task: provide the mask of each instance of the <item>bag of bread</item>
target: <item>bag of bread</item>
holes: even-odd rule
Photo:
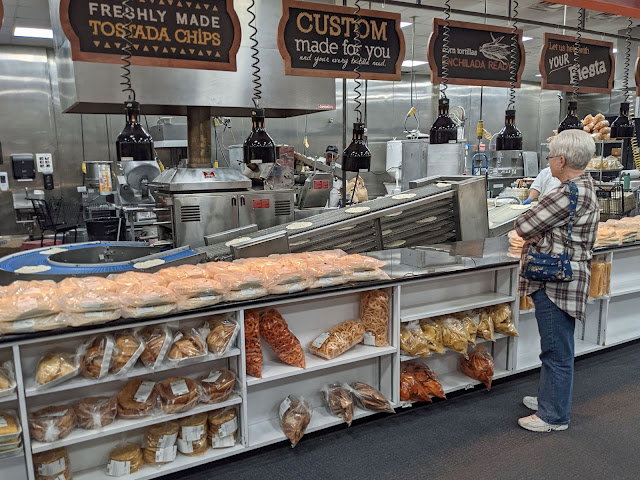
[[[172,344],[173,338],[166,326],[149,326],[141,331],[140,335],[144,341],[145,347],[140,357],[142,361],[147,368],[154,369],[161,365],[169,349]]]
[[[361,322],[350,320],[338,325],[326,332],[322,333],[313,340],[309,346],[310,352],[325,359],[330,360],[347,351],[362,341],[364,337],[365,329]]]
[[[419,355],[425,357],[429,356],[430,352],[430,344],[427,336],[424,334],[417,321],[414,322],[402,323],[400,331],[400,345],[402,352],[408,355],[413,356]]]
[[[245,301],[262,297],[268,295],[268,292],[266,288],[260,287],[256,288],[253,287],[249,288],[229,290],[225,293],[224,298],[225,301]]]
[[[7,410],[3,411],[0,411],[0,442],[9,442],[19,440],[22,429],[16,413],[14,410]]]
[[[527,310],[531,310],[535,308],[535,306],[531,297],[527,295],[528,296],[520,296],[520,305],[519,307],[521,311]]]
[[[78,375],[80,371],[80,363],[79,359],[82,353],[76,352],[73,353],[60,351],[47,351],[39,361],[35,376],[37,388],[48,388],[62,383]]]
[[[122,443],[115,447],[109,454],[109,461],[107,465],[107,475],[115,477],[127,476],[140,470],[144,464],[142,451],[139,445],[131,443]]]
[[[417,379],[413,373],[402,371],[400,377],[400,400],[408,402],[417,402],[422,401],[431,403],[432,400],[428,393],[421,383]]]
[[[169,362],[181,365],[198,362],[207,356],[208,352],[206,339],[209,332],[208,325],[200,328],[195,328],[179,330],[175,332],[172,343],[167,356]]]
[[[112,423],[115,419],[117,415],[117,399],[114,395],[113,397],[90,397],[82,399],[76,406],[74,410],[76,418],[76,423],[78,427],[88,430],[95,430],[106,426]]]
[[[232,393],[236,383],[236,374],[230,370],[222,370],[218,371],[213,371],[197,380],[200,387],[200,400],[202,403],[211,404],[219,403],[228,400]]]
[[[127,374],[135,365],[137,361],[145,350],[145,342],[139,334],[132,330],[121,331],[116,333],[111,361],[110,370],[111,374],[123,375]]]
[[[58,448],[33,455],[33,460],[35,476],[35,480],[72,480],[70,460],[66,448]]]
[[[121,287],[126,287],[150,285],[166,286],[166,281],[159,276],[151,273],[138,272],[134,271],[129,271],[119,274],[111,274],[106,278],[117,283]]]
[[[380,347],[388,347],[389,302],[389,296],[384,290],[370,290],[362,294],[360,304],[360,319],[365,329],[365,335],[363,341],[364,345],[370,345]]]
[[[178,421],[179,427],[177,443],[178,452],[188,456],[198,456],[204,454],[208,448],[208,415],[206,412],[182,419]]]
[[[375,388],[363,382],[354,382],[349,385],[351,393],[357,406],[362,409],[377,412],[384,412],[395,413],[390,401]]]
[[[113,352],[114,345],[115,341],[112,335],[103,335],[91,338],[83,347],[84,353],[81,358],[80,365],[82,375],[87,378],[101,379],[108,374]]]
[[[439,398],[446,399],[446,396],[438,376],[424,363],[416,361],[403,363],[403,369],[405,372],[413,374],[421,384],[428,394]]]
[[[120,292],[123,306],[132,309],[139,307],[145,307],[160,306],[169,304],[173,304],[177,301],[177,296],[173,290],[166,286],[156,282],[151,282],[138,285],[133,285],[126,287],[121,287]]]
[[[347,425],[351,426],[353,419],[354,408],[353,401],[349,388],[337,383],[325,385],[322,390],[323,398],[329,412],[333,415],[344,420]]]
[[[209,278],[213,278],[220,283],[226,292],[248,290],[264,290],[264,278],[259,274],[253,272],[241,265],[231,264],[223,268],[218,269],[219,265],[214,265],[219,262],[212,262],[213,266],[210,264],[205,264],[205,269]]]
[[[260,318],[260,333],[263,338],[276,354],[280,360],[290,365],[305,369],[306,364],[304,353],[298,338],[290,331],[288,325],[284,319],[276,309],[271,308],[264,312]]]
[[[275,284],[269,285],[267,289],[268,293],[272,295],[284,295],[298,293],[306,290],[311,288],[313,281],[310,279],[306,279],[301,281],[293,283]]]
[[[49,280],[44,281],[16,281],[6,287],[0,288],[0,322],[6,323],[24,319],[31,319],[46,316],[50,316],[60,311],[59,307],[56,302],[57,292],[57,284]]]
[[[62,312],[70,313],[99,312],[115,310],[120,309],[121,301],[121,297],[119,296],[120,286],[113,281],[106,278],[98,277],[67,277],[58,283],[57,296],[57,302]]]
[[[0,367],[0,398],[10,395],[15,391],[17,385],[14,372],[13,363],[10,361],[5,361]]]
[[[159,465],[169,463],[175,460],[177,452],[177,448],[176,443],[180,426],[175,422],[167,422],[150,427],[145,433],[142,446],[142,451],[144,462],[151,465]]]
[[[198,384],[193,380],[189,378],[182,378],[174,377],[165,380],[157,384],[159,398],[161,407],[164,412],[170,414],[187,412],[197,405],[199,401],[199,391]]]
[[[177,307],[175,303],[169,303],[165,304],[140,307],[123,306],[121,310],[123,318],[146,318],[166,316],[175,311]]]
[[[80,327],[90,325],[104,324],[105,323],[120,319],[122,316],[122,310],[118,308],[119,309],[101,311],[79,312],[62,312],[58,314],[57,322],[61,322],[66,327]]]
[[[220,295],[203,295],[205,296],[187,297],[178,297],[176,305],[176,311],[180,312],[194,310],[209,307],[215,305],[224,301],[224,296]]]
[[[312,417],[312,409],[310,404],[302,397],[290,395],[280,404],[279,411],[280,425],[283,432],[290,441],[293,449],[302,438],[306,429],[310,422]]]
[[[484,345],[480,344],[475,349],[470,352],[468,359],[461,357],[459,361],[461,370],[467,376],[481,382],[490,390],[493,376],[494,374],[494,362],[493,358],[485,349]]]
[[[170,285],[174,282],[185,279],[192,278],[202,278],[206,277],[206,273],[202,266],[188,264],[185,264],[174,267],[163,268],[154,274],[159,277],[168,285]]]
[[[442,330],[438,324],[434,321],[430,319],[424,319],[420,321],[420,327],[427,340],[429,344],[429,348],[439,354],[444,354],[444,347]]]
[[[222,284],[216,280],[204,277],[190,277],[174,281],[169,284],[169,288],[177,295],[177,310],[180,311],[190,310],[212,306],[223,301],[225,290]]]
[[[136,419],[142,416],[147,416],[154,412],[157,407],[158,397],[158,387],[155,382],[141,379],[132,379],[127,382],[117,395],[118,409],[118,416],[124,418]]]
[[[37,441],[42,442],[55,442],[68,436],[73,429],[76,423],[75,411],[72,407],[65,405],[52,406],[37,410],[29,413],[28,417],[29,421],[29,428],[30,436]]]
[[[310,289],[324,288],[329,287],[339,286],[348,283],[348,279],[344,274],[339,276],[331,277],[324,277],[312,279],[311,282]]]
[[[461,320],[452,317],[440,318],[435,321],[441,327],[443,342],[444,346],[453,350],[463,355],[467,356],[468,341],[468,337]]]
[[[602,297],[604,295],[605,287],[605,279],[604,277],[606,269],[605,267],[605,263],[599,262],[592,262],[591,267],[591,277],[590,284],[589,297],[596,298]]]
[[[215,410],[210,413],[208,417],[208,432],[209,442],[213,449],[217,449],[233,447],[237,441],[238,421],[236,408],[231,407]]]
[[[477,330],[477,334],[486,340],[495,342],[494,331],[494,323],[491,316],[489,311],[486,309],[482,309],[479,314],[479,318]]]
[[[518,336],[517,330],[513,322],[511,309],[509,303],[503,303],[505,304],[496,305],[492,307],[488,307],[492,319],[495,332],[516,337]]]
[[[209,352],[217,356],[224,356],[235,343],[240,327],[236,321],[233,314],[223,314],[221,315],[215,315],[207,321],[207,326],[210,330],[206,340]]]
[[[246,360],[246,373],[256,378],[262,378],[261,374],[263,357],[261,349],[259,324],[260,322],[260,316],[258,310],[246,310],[244,314],[245,356]]]

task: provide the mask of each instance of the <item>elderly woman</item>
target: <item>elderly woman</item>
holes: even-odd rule
[[[599,221],[599,207],[591,177],[584,171],[595,151],[595,145],[590,135],[581,130],[565,130],[553,139],[550,145],[549,164],[553,176],[560,180],[561,185],[542,199],[539,204],[520,216],[515,223],[516,232],[528,243],[523,250],[524,256],[530,244],[537,253],[560,254],[566,249],[569,255],[573,272],[573,280],[569,282],[538,282],[520,278],[519,295],[530,295],[534,301],[536,318],[541,339],[541,356],[542,366],[537,397],[524,397],[523,404],[538,413],[519,419],[519,425],[528,430],[538,432],[547,432],[567,429],[570,419],[573,383],[575,319],[584,322],[590,279],[590,264]],[[577,187],[578,197],[570,242],[568,238],[568,227],[570,211],[570,183]]]

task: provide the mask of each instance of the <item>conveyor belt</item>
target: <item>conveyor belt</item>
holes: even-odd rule
[[[336,210],[306,218],[300,222],[293,223],[310,222],[309,226],[293,229],[287,228],[291,223],[273,227],[243,236],[243,238],[253,239],[284,230],[288,232],[290,248],[292,252],[309,251],[340,248],[349,253],[358,253],[395,247],[399,241],[404,241],[401,246],[408,246],[446,241],[456,239],[454,212],[454,193],[449,183],[435,183],[405,192],[399,196],[384,197],[356,205],[356,207],[369,207],[366,212],[349,214],[349,208]],[[230,248],[224,243],[198,248],[198,251],[206,254],[209,260],[228,260],[232,258]],[[414,195],[410,198],[403,198],[407,194]]]

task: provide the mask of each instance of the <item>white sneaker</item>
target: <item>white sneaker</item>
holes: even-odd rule
[[[523,399],[523,404],[528,408],[534,411],[538,411],[538,401],[537,397],[529,396],[525,396]]]
[[[520,418],[517,423],[523,428],[530,431],[539,432],[543,432],[560,431],[568,429],[568,424],[560,425],[555,425],[547,423],[542,420],[535,414],[532,415],[527,417]]]

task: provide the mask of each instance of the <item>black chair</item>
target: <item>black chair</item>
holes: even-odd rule
[[[41,232],[41,248],[43,245],[45,231],[50,231],[54,232],[54,245],[57,245],[57,237],[58,233],[63,233],[74,230],[74,242],[77,241],[77,229],[79,225],[78,221],[80,212],[80,205],[71,203],[66,203],[59,199],[52,200],[48,202],[41,199],[31,199],[39,228]],[[63,236],[63,244],[64,242],[64,234]]]

